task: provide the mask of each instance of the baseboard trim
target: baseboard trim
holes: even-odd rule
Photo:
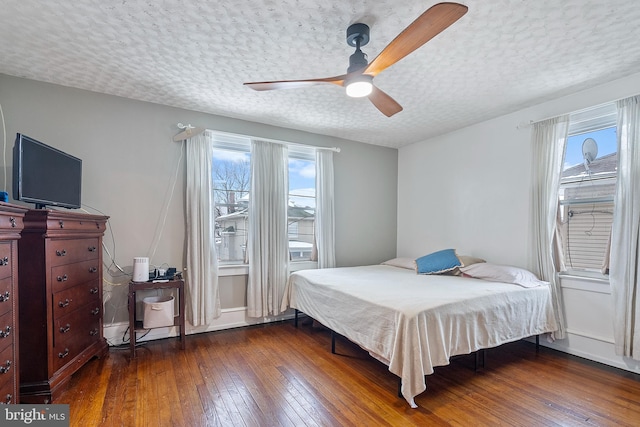
[[[640,374],[640,362],[632,359],[616,355],[614,345],[610,340],[599,337],[590,337],[584,334],[567,331],[567,338],[561,340],[557,340],[551,343],[545,340],[540,340],[540,345],[544,346],[576,356],[634,373]]]
[[[293,313],[289,311],[277,316],[261,318],[251,318],[247,316],[247,307],[235,307],[237,308],[223,309],[220,317],[216,319],[209,325],[194,327],[188,321],[185,330],[186,335],[236,328],[285,320],[293,318]],[[119,322],[103,326],[104,336],[110,346],[115,346],[128,345],[128,322]],[[150,329],[147,331],[138,331],[137,336],[137,342],[142,342],[179,336],[179,332],[177,327],[173,326],[171,327],[166,327]]]

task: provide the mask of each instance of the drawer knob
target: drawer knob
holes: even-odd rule
[[[66,333],[70,331],[70,326],[71,325],[67,324],[63,327],[60,327],[59,329],[60,333]]]
[[[63,276],[57,276],[57,281],[59,282],[63,282],[68,280],[68,277],[65,273]]]
[[[11,332],[11,328],[12,329],[10,325],[7,325],[4,331],[0,331],[0,338],[5,338],[9,336]]]
[[[65,348],[64,352],[60,352],[58,355],[58,357],[62,359],[69,355],[69,349],[67,348]]]
[[[97,328],[93,328],[95,329],[92,329],[89,333],[90,336],[94,336],[98,334],[99,330]]]
[[[99,290],[98,287],[95,287],[91,288],[89,292],[91,293],[89,294],[97,294]]]
[[[12,394],[7,394],[5,398],[5,403],[7,404],[11,403],[12,399]]]
[[[4,266],[9,264],[9,258],[5,256],[6,257],[0,258],[0,266]]]
[[[63,220],[59,220],[59,224],[60,228],[64,228],[64,222]]]
[[[62,249],[64,250],[59,251],[61,250],[56,250],[56,255],[59,256],[66,256],[66,250]]]
[[[9,372],[12,363],[11,360],[7,360],[5,364],[1,366],[0,367],[0,374],[3,374]]]
[[[9,301],[10,295],[9,291],[7,291],[3,294],[0,294],[0,302],[4,302]]]
[[[58,305],[62,308],[69,306],[69,305],[71,301],[70,299],[66,299],[63,301],[59,301]]]
[[[98,271],[97,267],[90,267],[89,270],[90,273],[96,273]]]
[[[90,246],[92,247],[88,247],[88,251],[91,252],[96,252],[97,248],[94,246]]]
[[[91,314],[94,315],[96,315],[100,313],[100,311],[99,307],[97,307],[92,310],[91,309]]]
[[[11,227],[14,228],[17,226],[16,221],[17,220],[13,217],[10,217],[10,219]]]

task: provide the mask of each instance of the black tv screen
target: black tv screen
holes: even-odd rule
[[[81,202],[82,160],[22,134],[17,133],[13,155],[13,199],[35,204],[38,209],[53,206],[69,208],[80,208]]]

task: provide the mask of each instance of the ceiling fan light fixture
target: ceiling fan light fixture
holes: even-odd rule
[[[365,74],[361,74],[348,80],[345,84],[346,94],[351,97],[365,97],[372,93],[373,87],[372,81],[373,77]]]

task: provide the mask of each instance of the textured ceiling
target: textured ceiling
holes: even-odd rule
[[[640,71],[640,8],[635,0],[461,0],[470,9],[466,15],[428,43],[376,77],[375,84],[401,104],[405,109],[391,118],[384,117],[368,100],[348,98],[341,87],[330,85],[259,93],[243,86],[242,82],[327,77],[345,73],[353,49],[345,43],[346,28],[353,22],[363,22],[371,26],[371,41],[363,49],[371,61],[394,37],[436,1],[372,0],[238,0],[234,1],[138,0],[79,0],[71,1],[3,0],[0,9],[0,73],[220,115],[392,147],[399,147]]]

